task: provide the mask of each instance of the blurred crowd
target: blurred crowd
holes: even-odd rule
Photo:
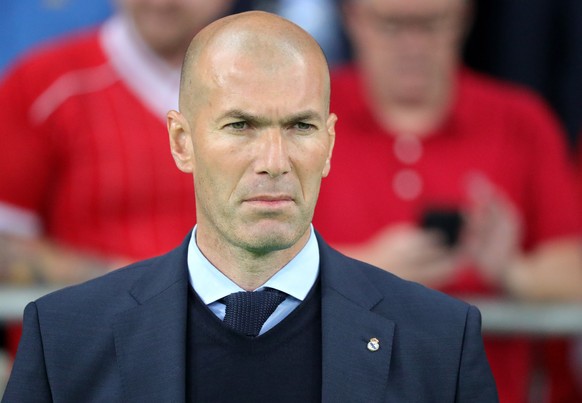
[[[582,2],[573,0],[95,0],[10,0],[1,6],[7,12],[0,13],[0,137],[0,283],[11,285],[63,285],[84,281],[134,261],[164,253],[188,234],[196,221],[190,178],[174,170],[165,127],[165,112],[177,108],[181,59],[192,36],[209,22],[229,13],[260,9],[284,15],[311,33],[322,46],[332,70],[331,110],[339,117],[330,177],[324,180],[314,219],[315,228],[340,251],[406,278],[462,298],[483,297],[542,302],[582,302],[582,146],[577,142],[582,126]],[[486,348],[502,402],[582,402],[582,344],[570,339],[533,340],[519,336],[485,337]],[[3,323],[3,346],[13,352],[19,337],[19,325]]]

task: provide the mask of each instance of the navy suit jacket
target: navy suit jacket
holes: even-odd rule
[[[24,329],[16,359],[2,403],[47,402],[184,402],[186,387],[186,333],[189,278],[187,270],[188,236],[181,246],[166,255],[134,264],[83,284],[60,290],[29,304],[24,312]],[[484,351],[480,330],[480,314],[476,308],[420,285],[402,280],[379,269],[341,255],[319,238],[322,305],[322,401],[327,402],[497,402],[496,389]],[[367,349],[370,338],[379,339],[380,347],[376,352]]]

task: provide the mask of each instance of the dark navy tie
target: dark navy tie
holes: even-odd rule
[[[226,311],[224,321],[225,324],[238,332],[251,337],[256,337],[259,333],[264,323],[286,297],[285,293],[272,289],[267,288],[263,291],[249,292],[244,291],[233,293],[223,298],[223,300],[226,305]]]

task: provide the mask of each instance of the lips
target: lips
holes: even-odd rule
[[[276,202],[288,202],[293,201],[293,197],[286,195],[257,195],[259,196],[255,196],[245,199],[245,202],[267,202],[265,203],[271,202],[275,203]]]

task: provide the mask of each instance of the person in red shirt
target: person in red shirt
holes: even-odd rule
[[[522,89],[484,77],[461,66],[459,54],[470,10],[466,1],[398,0],[349,0],[344,3],[347,29],[354,48],[355,62],[336,71],[332,78],[331,108],[338,116],[332,175],[323,182],[314,222],[324,237],[346,254],[454,295],[504,295],[531,300],[582,299],[582,250],[580,246],[582,223],[574,179],[559,125],[546,106],[534,95]],[[525,402],[528,393],[532,360],[532,345],[525,339],[488,337],[486,347],[502,402]]]

